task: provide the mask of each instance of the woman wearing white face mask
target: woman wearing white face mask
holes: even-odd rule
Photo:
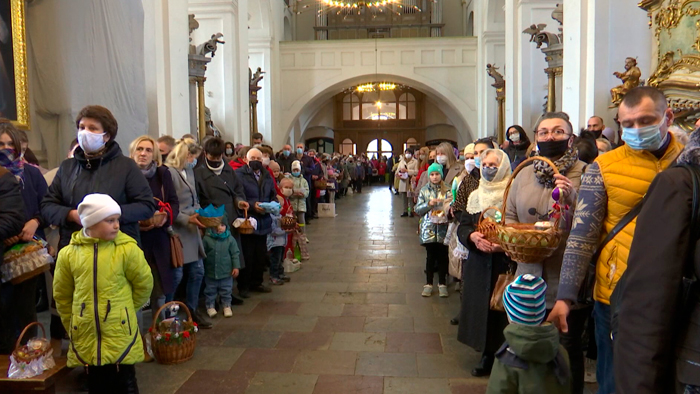
[[[448,187],[452,184],[453,179],[464,170],[464,164],[459,162],[455,156],[453,147],[450,143],[444,142],[436,147],[436,162],[442,165],[445,170],[445,175],[444,180]]]
[[[514,125],[508,128],[506,136],[509,142],[508,146],[505,150],[508,155],[509,159],[512,164],[512,168],[515,169],[527,156],[527,150],[531,144],[530,140],[525,131],[520,125]]]
[[[134,161],[123,155],[120,147],[115,140],[118,128],[117,121],[109,110],[100,106],[87,106],[80,111],[76,120],[79,147],[75,150],[73,158],[63,161],[42,203],[42,214],[51,224],[60,226],[59,250],[68,244],[72,233],[82,228],[77,211],[77,206],[86,194],[101,193],[110,195],[122,207],[121,231],[140,241],[138,222],[152,218],[155,211],[155,205],[150,186]]]
[[[399,187],[398,192],[401,194],[404,201],[404,211],[400,217],[407,217],[412,214],[413,205],[413,198],[408,196],[408,192],[412,192],[411,183],[411,177],[415,177],[418,172],[418,161],[413,156],[414,150],[408,147],[397,166],[396,177],[399,178]]]

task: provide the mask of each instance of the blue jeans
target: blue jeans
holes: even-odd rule
[[[270,277],[275,279],[279,279],[282,274],[284,274],[284,270],[282,265],[283,261],[285,246],[275,246],[270,251]]]
[[[196,261],[184,264],[184,267],[174,268],[174,288],[177,289],[183,277],[183,270],[186,270],[188,277],[186,287],[186,299],[185,303],[192,313],[196,311],[199,299],[199,294],[201,287],[204,274],[204,269],[203,262],[201,259]],[[166,299],[166,302],[172,301],[173,295],[169,295]]]
[[[230,276],[223,279],[215,279],[208,277],[204,277],[205,287],[204,291],[205,299],[205,304],[206,308],[214,308],[217,294],[220,296],[222,307],[230,307],[232,300],[233,278]]]
[[[613,369],[613,344],[611,336],[611,310],[610,306],[596,301],[594,305],[595,335],[597,350],[597,361],[596,376],[598,383],[598,394],[613,394],[615,391],[615,383]]]

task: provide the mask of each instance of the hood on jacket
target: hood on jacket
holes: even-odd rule
[[[229,228],[227,224],[226,229],[223,233],[218,233],[215,228],[208,228],[206,231],[206,235],[214,239],[228,239],[228,238],[231,234]]]
[[[122,152],[120,147],[116,141],[108,141],[106,144],[105,151],[100,155],[91,159],[87,159],[83,150],[80,146],[77,146],[74,152],[74,159],[79,163],[81,167],[88,169],[97,169],[101,163],[105,163],[119,156],[122,156]]]
[[[235,170],[248,165],[243,160],[239,158],[240,159],[233,160],[229,163],[230,167],[234,170]]]
[[[515,355],[524,360],[541,364],[545,364],[555,359],[559,351],[559,337],[557,328],[553,325],[549,324],[538,326],[528,326],[516,324],[509,324],[504,331],[505,338],[508,345],[508,351],[512,351]]]
[[[107,242],[97,238],[93,238],[85,235],[83,230],[73,232],[70,243],[72,245],[90,245],[101,242]],[[113,242],[117,245],[132,243],[137,244],[136,240],[123,232],[119,231],[118,235],[114,240],[108,242]]]
[[[700,129],[693,131],[690,135],[689,140],[684,149],[676,161],[681,164],[700,164]]]

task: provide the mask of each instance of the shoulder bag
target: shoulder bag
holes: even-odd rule
[[[170,242],[171,262],[171,266],[175,268],[184,267],[184,258],[183,245],[181,240],[178,234],[174,231],[173,226],[173,221],[174,213],[170,209],[170,226],[168,226],[167,231],[169,238]],[[163,199],[167,201],[163,185],[161,178],[161,191]],[[161,202],[163,204],[167,203]]]

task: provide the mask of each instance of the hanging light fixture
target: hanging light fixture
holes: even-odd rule
[[[358,15],[364,11],[370,9],[376,9],[380,12],[390,12],[400,16],[406,9],[416,10],[413,12],[422,12],[421,8],[413,4],[408,4],[414,2],[403,0],[378,0],[374,1],[358,0],[346,0],[342,1],[330,0],[293,0],[289,6],[295,14],[300,14],[311,9],[316,5],[322,5],[326,8],[318,10],[318,14],[333,12],[357,13]],[[436,0],[429,0],[432,2]]]

